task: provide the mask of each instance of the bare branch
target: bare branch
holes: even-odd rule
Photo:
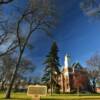
[[[3,33],[5,34],[1,34],[0,37],[0,45],[4,43],[7,39],[7,34]]]
[[[15,46],[9,49],[8,49],[4,52],[0,54],[0,57],[11,53],[12,52],[19,46],[17,45],[15,45]]]
[[[15,0],[0,0],[0,5],[5,4],[7,4],[13,2]]]
[[[26,12],[28,11],[25,10],[18,22],[17,27],[17,38],[19,46],[20,53],[22,49],[21,44],[20,36],[19,33],[20,35],[19,29],[20,31],[20,26],[21,22],[25,19],[25,17],[32,13],[33,13],[38,9],[35,9],[31,11]],[[33,22],[32,21],[32,23],[33,23]]]

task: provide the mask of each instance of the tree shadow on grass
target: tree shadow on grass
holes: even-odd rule
[[[23,98],[13,98],[10,100],[32,100],[27,98],[25,98],[27,99]]]
[[[9,98],[11,99],[0,98],[0,100],[31,100],[31,98]]]
[[[27,99],[23,98],[11,98],[11,100],[32,100],[29,98],[25,98]]]

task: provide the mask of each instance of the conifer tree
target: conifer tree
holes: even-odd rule
[[[45,67],[44,70],[44,74],[42,78],[42,82],[46,84],[48,88],[51,88],[51,95],[53,91],[54,92],[55,90],[55,93],[58,87],[59,87],[58,82],[58,77],[60,73],[59,68],[60,67],[58,53],[58,48],[56,42],[53,42],[52,46],[51,47],[50,51],[46,57],[46,60],[44,62]]]

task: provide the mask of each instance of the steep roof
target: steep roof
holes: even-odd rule
[[[83,68],[79,62],[75,63],[72,65],[72,69],[73,68],[78,70],[83,69]]]

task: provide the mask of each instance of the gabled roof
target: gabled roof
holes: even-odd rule
[[[83,69],[83,68],[79,62],[75,63],[72,65],[72,68],[79,70],[78,69],[80,70],[81,69]]]

